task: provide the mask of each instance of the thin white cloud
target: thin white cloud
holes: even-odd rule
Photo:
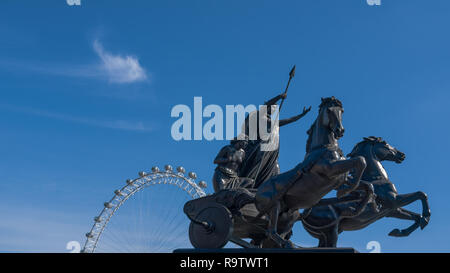
[[[142,67],[137,57],[129,55],[115,55],[105,50],[102,44],[97,39],[93,44],[93,48],[99,59],[91,62],[90,64],[54,64],[42,62],[34,62],[15,60],[8,61],[4,60],[0,60],[0,67],[11,70],[12,69],[23,71],[24,70],[45,74],[72,77],[76,77],[102,79],[107,79],[110,83],[121,84],[143,82],[149,79],[149,73]]]
[[[51,112],[44,110],[35,109],[29,108],[6,105],[0,105],[0,108],[6,109],[12,111],[24,113],[32,115],[44,117],[64,121],[71,122],[97,127],[122,130],[148,132],[153,130],[153,128],[145,124],[141,121],[117,120],[98,120],[90,118],[84,117],[80,117],[74,116]]]
[[[93,48],[100,58],[102,63],[100,69],[104,71],[109,79],[110,82],[121,83],[129,83],[142,81],[147,79],[147,75],[145,70],[141,66],[138,59],[135,57],[127,55],[128,56],[113,55],[105,50],[100,42],[97,40],[93,43]]]

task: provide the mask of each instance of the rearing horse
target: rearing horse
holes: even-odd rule
[[[349,155],[351,158],[362,156],[366,159],[367,165],[363,175],[362,180],[372,184],[375,190],[376,199],[367,205],[362,212],[358,216],[349,218],[341,216],[348,210],[352,210],[359,202],[354,202],[324,206],[318,205],[309,209],[304,211],[301,217],[304,228],[314,237],[319,239],[319,247],[336,247],[338,236],[342,231],[359,230],[366,227],[371,224],[384,217],[393,217],[395,218],[415,221],[411,226],[403,230],[395,229],[389,233],[390,236],[401,237],[407,236],[419,227],[424,228],[428,223],[431,215],[426,194],[420,191],[407,194],[398,194],[394,185],[389,179],[385,170],[380,162],[385,160],[400,163],[405,159],[405,154],[390,145],[385,141],[380,138],[372,137],[368,137],[356,145],[353,150]],[[418,214],[402,208],[402,207],[419,200],[422,202],[422,214]],[[352,193],[357,196],[359,189]]]
[[[279,235],[278,216],[283,213],[292,214],[300,209],[309,208],[316,204],[329,192],[345,184],[349,185],[338,192],[338,197],[342,197],[357,188],[366,165],[365,159],[360,156],[349,159],[344,157],[338,145],[338,139],[344,135],[344,128],[342,124],[342,118],[343,108],[342,103],[337,99],[333,97],[323,99],[319,107],[319,115],[307,133],[309,134],[304,161],[289,171],[274,176],[260,185],[255,197],[255,204],[261,215],[267,215],[269,219],[267,236],[282,247],[291,247],[290,243]],[[349,171],[353,171],[353,178],[347,178]]]

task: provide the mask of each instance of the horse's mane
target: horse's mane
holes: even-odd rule
[[[321,100],[321,104],[319,105],[319,109],[322,109],[324,107],[331,107],[335,106],[343,108],[343,106],[342,102],[333,96],[332,97],[322,98]]]
[[[364,137],[362,141],[356,144],[351,152],[351,153],[348,154],[347,157],[352,157],[357,156],[361,154],[362,150],[365,146],[366,145],[370,143],[382,143],[386,142],[380,137],[371,136],[367,137]]]
[[[316,119],[311,126],[307,131],[308,137],[306,145],[306,153],[309,153],[311,150],[312,137],[312,133],[314,128],[315,122],[316,124],[317,119]]]
[[[344,108],[343,107],[342,102],[334,97],[335,96],[331,96],[333,97],[321,98],[321,103],[319,106],[319,116],[321,111],[321,110],[326,107],[334,107],[332,106]],[[313,123],[309,129],[307,131],[308,137],[306,145],[306,151],[308,154],[311,150],[312,137],[314,129],[314,127],[318,119],[318,117]]]

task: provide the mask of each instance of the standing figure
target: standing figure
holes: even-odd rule
[[[260,124],[268,125],[265,131],[268,134],[277,134],[278,131],[271,132],[273,130],[278,130],[278,127],[272,125],[272,110],[279,100],[286,98],[286,93],[283,93],[265,102],[264,106],[267,106],[267,112],[255,111],[249,114],[245,120],[242,131],[246,136],[251,136],[245,151],[247,156],[241,167],[239,176],[253,179],[255,181],[254,185],[256,189],[262,182],[267,180],[271,177],[280,173],[280,170],[278,162],[279,150],[279,144],[272,150],[267,150],[261,149],[261,145],[268,142],[267,140],[267,136],[260,135]],[[279,127],[292,123],[300,119],[310,111],[311,107],[307,108],[304,108],[301,114],[285,119],[279,121]],[[257,121],[257,125],[254,129],[249,125],[252,119]],[[252,118],[254,114],[257,118]],[[279,137],[277,135],[271,137]]]
[[[223,189],[244,188],[252,188],[254,182],[252,179],[238,176],[239,167],[245,158],[245,152],[244,150],[248,143],[248,140],[245,136],[244,139],[240,139],[236,138],[230,141],[230,145],[223,147],[215,158],[214,163],[218,165],[215,170],[213,178],[213,184],[215,192]]]

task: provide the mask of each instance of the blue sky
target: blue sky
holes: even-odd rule
[[[282,128],[280,162],[281,170],[287,170],[300,162],[304,156],[307,130],[315,117],[320,98],[333,95],[343,101],[345,134],[340,144],[346,153],[364,136],[379,135],[406,154],[407,159],[400,165],[389,162],[384,165],[400,194],[421,190],[428,194],[432,212],[431,223],[422,231],[418,230],[406,239],[386,236],[392,228],[409,226],[408,222],[386,218],[361,231],[341,234],[339,246],[353,246],[364,253],[368,241],[379,240],[383,252],[449,252],[450,239],[446,234],[450,229],[447,174],[450,150],[447,140],[449,134],[450,38],[448,34],[450,3],[444,0],[382,0],[381,6],[370,6],[363,0],[270,1],[266,0],[113,1],[82,0],[82,6],[68,6],[64,0],[40,1],[10,1],[1,2],[0,15],[0,151],[3,155],[0,161],[0,251],[43,251],[64,252],[67,241],[83,240],[102,204],[123,181],[154,165],[174,164],[196,171],[201,179],[210,181],[214,168],[212,161],[226,141],[173,141],[169,130],[174,120],[169,112],[175,104],[193,105],[193,96],[203,96],[203,104],[258,104],[283,91],[291,65],[297,64],[297,72],[281,114],[282,118],[299,113],[304,106],[313,105],[313,111],[299,122]],[[308,245],[316,245],[299,224],[295,229],[294,241]],[[419,211],[419,206],[413,205],[411,209]]]

